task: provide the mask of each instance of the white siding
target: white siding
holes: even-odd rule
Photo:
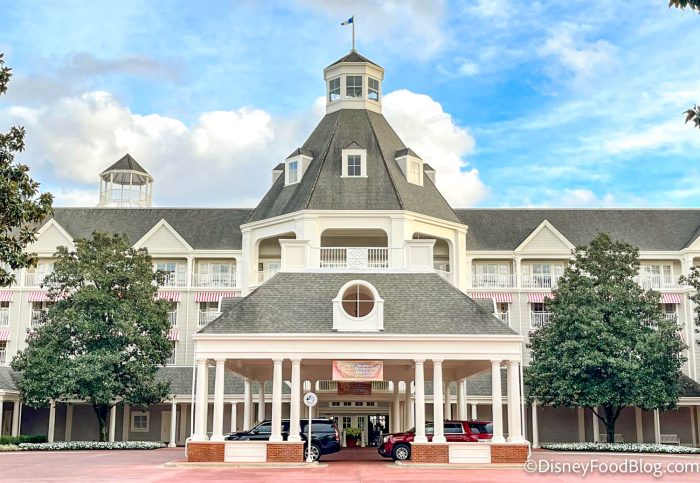
[[[522,252],[547,252],[558,251],[569,252],[570,250],[568,246],[556,235],[548,228],[545,226],[531,239],[521,249]]]
[[[71,240],[66,237],[56,226],[51,225],[37,238],[36,242],[30,245],[27,249],[28,252],[43,252],[54,253],[59,246],[72,246]]]
[[[188,252],[187,248],[166,226],[162,226],[157,230],[147,239],[143,245],[144,247],[148,248],[149,252],[161,253],[182,252]]]

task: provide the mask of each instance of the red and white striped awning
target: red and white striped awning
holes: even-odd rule
[[[47,291],[36,291],[34,292],[30,292],[28,296],[28,302],[42,302],[47,301],[49,300]]]
[[[663,293],[665,294],[661,294],[661,302],[663,303],[676,304],[680,304],[681,302],[681,295],[676,293]]]
[[[180,339],[180,334],[178,329],[170,329],[168,333],[167,338],[172,341],[179,341]]]
[[[0,341],[6,341],[10,340],[10,331],[8,330],[1,330],[0,333]]]
[[[0,302],[11,302],[13,298],[13,292],[11,291],[0,291]]]
[[[477,298],[481,299],[484,298],[488,299],[488,298],[492,299],[497,303],[512,303],[512,293],[492,293],[480,292],[476,292],[471,294],[471,298]]]
[[[181,300],[181,293],[179,292],[158,292],[156,295],[156,299],[159,300],[165,300],[173,302],[178,302],[178,304]]]
[[[195,302],[219,302],[223,298],[230,297],[234,297],[238,296],[238,292],[200,292],[195,294]]]
[[[546,297],[550,299],[553,298],[552,294],[550,293],[529,293],[528,296],[527,302],[530,303],[544,303]]]

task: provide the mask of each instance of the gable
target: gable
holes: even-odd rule
[[[73,247],[73,242],[69,235],[52,219],[51,219],[40,229],[36,241],[28,246],[27,250],[31,252],[48,253],[54,253],[59,246]]]
[[[694,239],[691,239],[691,243],[688,244],[687,249],[688,250],[693,250],[691,251],[700,250],[700,235],[696,234],[694,234]]]
[[[569,253],[574,246],[545,219],[516,249],[515,252],[562,252]]]
[[[138,248],[147,248],[152,253],[173,253],[171,252],[184,253],[193,249],[187,243],[165,220],[161,220],[158,224],[151,229],[141,240],[134,245]]]

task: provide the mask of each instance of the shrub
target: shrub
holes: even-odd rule
[[[541,445],[541,448],[556,451],[604,452],[643,453],[691,454],[700,454],[700,448],[685,446],[666,445],[647,443],[603,443],[585,442],[583,443],[569,443],[547,444]]]
[[[4,436],[0,437],[0,445],[18,445],[22,443],[43,443],[47,442],[47,437],[42,435],[22,435],[18,436]]]
[[[38,443],[23,443],[19,445],[21,450],[30,451],[50,451],[73,450],[145,450],[157,449],[167,447],[163,442],[134,441],[101,442],[91,441],[72,441],[70,442]]]
[[[20,450],[19,446],[11,444],[0,444],[0,452],[5,452],[20,451]]]

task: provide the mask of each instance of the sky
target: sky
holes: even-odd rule
[[[94,206],[98,199],[98,174],[128,151],[154,176],[154,204],[160,206],[254,207],[271,184],[271,169],[305,141],[325,112],[323,68],[351,50],[351,29],[339,23],[355,14],[358,51],[385,68],[383,112],[404,142],[436,169],[438,186],[454,207],[700,207],[700,130],[684,124],[682,112],[700,101],[700,15],[668,8],[666,0],[437,1],[303,0],[269,1],[65,1],[59,2],[0,0],[0,49],[14,74],[7,95],[0,97],[0,132],[14,125],[25,125],[27,149],[16,159],[30,166],[32,176],[56,196],[55,206]]]

